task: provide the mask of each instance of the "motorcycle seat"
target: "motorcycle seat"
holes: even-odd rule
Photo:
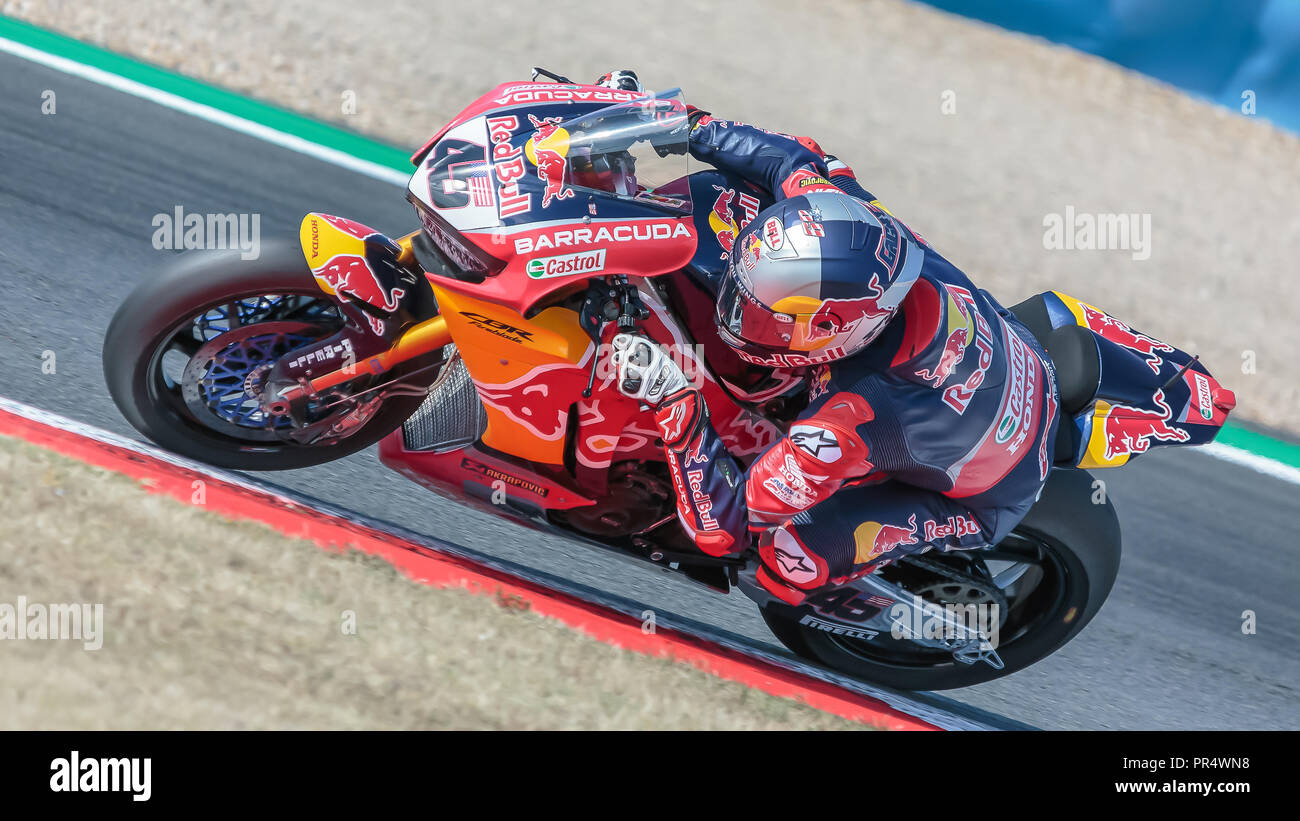
[[[1039,294],[1011,307],[1010,312],[1026,326],[1046,351],[1055,366],[1063,420],[1059,426],[1055,448],[1056,461],[1070,461],[1074,450],[1073,425],[1065,424],[1064,417],[1076,414],[1091,406],[1100,384],[1101,362],[1095,338],[1089,329],[1072,324],[1053,329],[1044,298],[1046,294]]]
[[[1094,336],[1089,329],[1072,324],[1053,329],[1042,293],[1013,306],[1009,309],[1030,331],[1050,356],[1055,366],[1062,409],[1067,414],[1074,414],[1088,407],[1094,399],[1100,382],[1101,362]]]

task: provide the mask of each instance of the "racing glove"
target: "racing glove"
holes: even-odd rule
[[[678,519],[701,552],[718,557],[738,554],[749,546],[743,472],[710,424],[707,402],[661,345],[641,335],[619,334],[612,341],[619,392],[652,406],[674,486]]]

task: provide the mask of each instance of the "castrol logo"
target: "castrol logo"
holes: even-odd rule
[[[590,274],[604,270],[606,249],[600,249],[591,251],[533,259],[526,264],[526,273],[530,278],[540,279],[571,275]]]

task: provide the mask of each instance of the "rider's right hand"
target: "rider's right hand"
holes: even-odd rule
[[[612,362],[617,369],[618,388],[624,395],[641,401],[656,408],[666,399],[690,386],[689,380],[663,347],[646,337],[638,334],[617,334],[613,340]]]

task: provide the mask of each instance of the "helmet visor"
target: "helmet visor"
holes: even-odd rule
[[[721,282],[718,298],[717,320],[718,326],[744,342],[777,351],[788,351],[795,331],[795,317],[788,314],[777,313],[763,303],[747,288],[733,263],[728,268]]]

